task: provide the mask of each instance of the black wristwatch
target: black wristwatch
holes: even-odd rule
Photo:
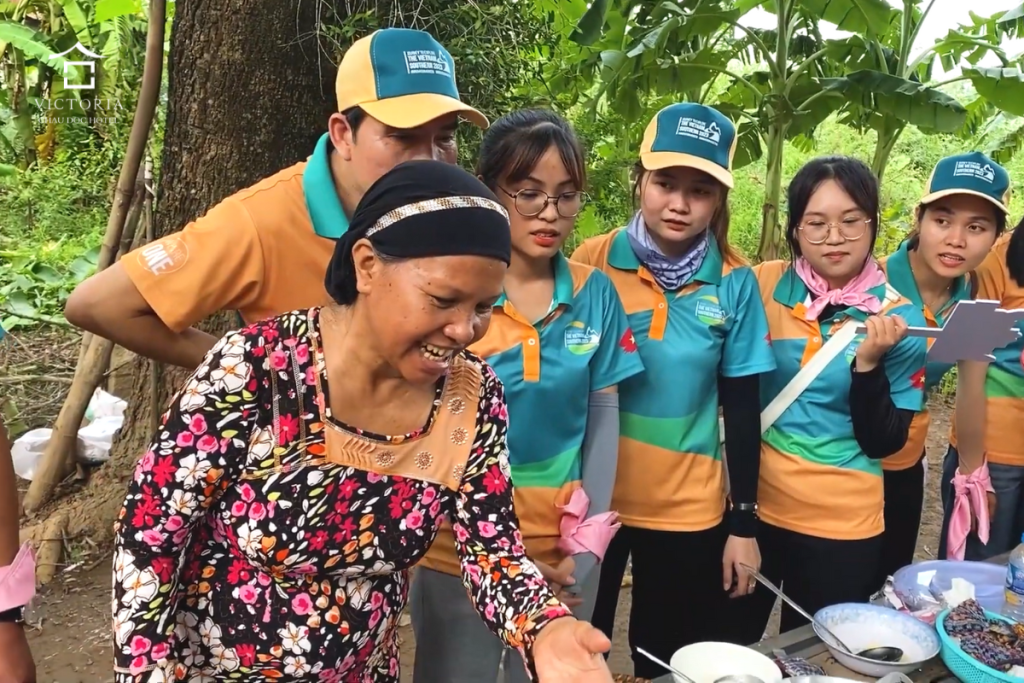
[[[24,615],[25,609],[23,606],[14,608],[1,612],[0,613],[0,623],[13,623],[20,624],[24,623]]]

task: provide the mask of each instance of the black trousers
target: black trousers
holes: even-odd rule
[[[885,529],[882,539],[881,557],[874,581],[873,590],[877,591],[883,586],[887,578],[903,567],[913,562],[920,527],[924,497],[924,467],[923,458],[907,470],[885,471],[883,476],[885,501],[884,514]]]
[[[748,611],[742,604],[753,598],[731,599],[723,588],[722,556],[728,532],[724,522],[710,530],[695,532],[659,531],[622,526],[612,541],[604,558],[592,623],[611,639],[622,578],[628,559],[632,556],[632,603],[629,617],[628,638],[636,677],[652,679],[664,675],[666,671],[635,651],[638,646],[667,662],[679,647],[701,641],[717,641],[748,645],[758,641],[763,632],[742,618]]]
[[[879,561],[882,544],[882,535],[864,540],[834,540],[809,536],[770,525],[762,521],[759,525],[758,541],[762,558],[762,573],[811,614],[825,607],[846,602],[866,602],[874,591],[872,587]],[[749,618],[763,632],[767,625],[776,599],[771,592],[759,586],[747,603],[750,608]],[[781,632],[786,632],[809,623],[787,605],[783,605],[781,620]]]

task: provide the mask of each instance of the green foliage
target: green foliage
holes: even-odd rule
[[[62,319],[63,305],[74,286],[94,271],[109,210],[111,179],[116,176],[120,153],[102,146],[82,147],[79,153],[58,156],[58,162],[9,176],[0,176],[0,252],[0,324],[6,329],[35,325],[39,320]]]

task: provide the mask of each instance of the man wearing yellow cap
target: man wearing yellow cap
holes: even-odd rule
[[[67,302],[65,314],[70,322],[146,357],[191,369],[197,366],[216,339],[192,326],[220,310],[237,310],[246,322],[326,302],[324,275],[336,241],[348,228],[348,220],[366,190],[386,172],[406,160],[428,158],[457,162],[456,130],[460,116],[485,129],[488,119],[459,99],[451,54],[427,32],[389,27],[356,41],[345,54],[337,75],[338,112],[329,117],[328,129],[307,159],[225,199],[183,229],[125,255],[118,263],[80,283]]]

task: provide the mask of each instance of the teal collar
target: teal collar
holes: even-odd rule
[[[612,240],[609,250],[608,262],[610,266],[620,270],[638,270],[642,264],[636,256],[629,242],[626,229],[622,228],[617,231]],[[722,279],[723,261],[716,239],[712,238],[709,241],[709,248],[703,262],[694,275],[691,281],[696,281],[716,285],[720,284]]]
[[[339,239],[349,229],[349,218],[345,213],[335,187],[330,166],[330,143],[329,134],[325,133],[318,141],[303,173],[303,190],[305,200],[315,233],[321,237],[332,239]]]
[[[890,255],[886,262],[886,269],[887,277],[892,287],[923,311],[925,306],[910,264],[908,241],[904,241],[896,252]],[[936,321],[942,324],[944,315],[958,302],[970,297],[970,287],[966,277],[960,276],[954,281],[949,301],[944,305],[940,311],[929,311],[936,317]]]
[[[572,307],[574,295],[574,286],[571,272],[566,257],[559,251],[552,259],[555,284],[551,312],[560,306]],[[496,307],[502,307],[507,300],[504,291],[494,305]]]
[[[773,292],[773,299],[785,307],[792,309],[803,306],[810,292],[791,264],[782,275]],[[868,314],[853,307],[849,307],[842,314],[862,321],[867,319]],[[886,286],[884,283],[870,289],[869,293],[875,296],[882,302],[886,296]]]

